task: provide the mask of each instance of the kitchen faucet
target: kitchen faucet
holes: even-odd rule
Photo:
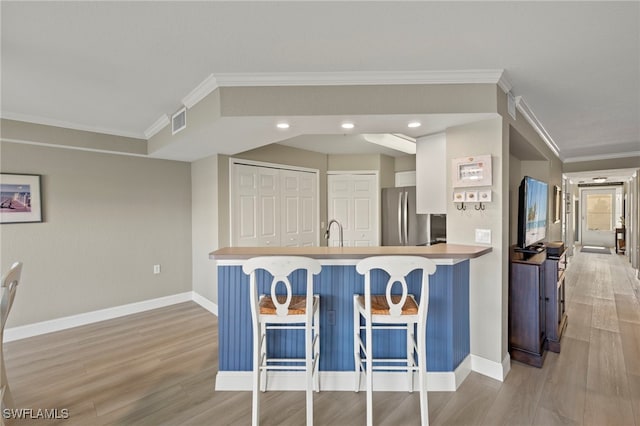
[[[339,241],[340,247],[343,247],[343,228],[339,221],[335,220],[337,219],[334,219],[330,220],[327,226],[325,233],[325,239],[329,240],[330,234],[330,230],[333,223],[337,224],[339,228]]]

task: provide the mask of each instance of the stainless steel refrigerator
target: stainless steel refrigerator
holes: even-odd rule
[[[416,187],[398,187],[382,189],[382,246],[425,245],[429,244],[428,225],[428,215],[424,214],[416,215]]]

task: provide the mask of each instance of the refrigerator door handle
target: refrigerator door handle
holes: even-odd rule
[[[404,215],[403,222],[404,220],[404,244],[407,245],[409,244],[408,237],[408,218],[409,200],[409,196],[408,191],[405,191]]]
[[[403,192],[399,192],[398,205],[398,234],[400,242],[400,245],[404,245],[403,240],[403,228],[402,224],[403,220],[402,210],[403,204],[402,202]]]

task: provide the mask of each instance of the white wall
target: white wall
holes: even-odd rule
[[[218,248],[218,159],[215,155],[191,163],[192,223],[192,263],[193,291],[211,301],[217,304],[217,269],[213,260],[209,259],[209,253]]]

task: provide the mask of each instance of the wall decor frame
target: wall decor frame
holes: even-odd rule
[[[558,185],[554,185],[553,212],[553,223],[557,223],[561,221],[562,198],[562,194],[561,189]]]
[[[473,157],[464,157],[452,159],[452,184],[453,188],[484,186],[492,186],[492,159],[491,155],[481,155]]]
[[[42,205],[41,182],[41,175],[0,173],[0,224],[42,222]]]

